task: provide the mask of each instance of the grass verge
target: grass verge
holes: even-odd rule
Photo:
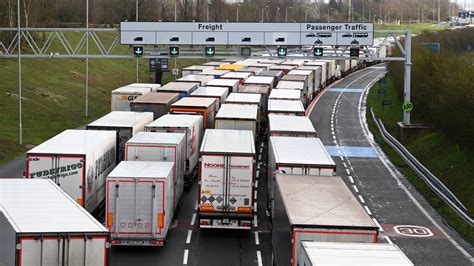
[[[402,24],[398,25],[390,24],[375,24],[375,30],[410,30],[413,34],[417,34],[425,30],[433,31],[436,30],[442,30],[447,29],[447,26],[439,26],[435,24],[431,23],[421,23],[417,24],[413,23],[415,24]]]
[[[468,214],[472,215],[473,196],[468,194],[473,192],[472,185],[472,181],[469,177],[473,170],[472,162],[469,166],[468,160],[472,157],[473,151],[461,150],[449,141],[441,134],[435,133],[420,138],[406,146],[414,156],[418,159],[439,178],[456,194],[469,210]],[[459,233],[463,238],[471,244],[474,244],[474,230],[440,199],[432,192],[429,188],[403,160],[383,139],[371,116],[370,111],[368,111],[367,116],[368,125],[376,141],[400,172],[404,174],[411,183],[440,215],[446,223]],[[391,98],[393,103],[392,108],[386,108],[383,112],[381,102],[382,97],[378,98],[378,85],[374,85],[370,91],[367,101],[368,110],[372,107],[377,118],[381,118],[388,130],[392,132],[396,126],[396,121],[400,121],[402,117],[401,105],[401,101],[397,98],[393,89],[393,83],[388,79],[386,93],[384,98]]]

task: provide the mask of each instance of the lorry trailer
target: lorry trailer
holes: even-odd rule
[[[107,229],[50,179],[0,179],[0,265],[24,266],[41,265],[99,265],[108,266],[110,245],[109,233]]]
[[[240,81],[239,79],[216,79],[209,81],[207,84],[208,87],[224,87],[228,88],[228,94],[232,93],[233,92],[237,92],[239,87]]]
[[[196,97],[213,98],[217,99],[217,110],[219,110],[220,106],[225,103],[225,101],[228,95],[228,88],[224,87],[200,87],[189,96],[191,97]]]
[[[223,104],[221,108],[216,116],[216,129],[228,129],[247,130],[251,131],[255,139],[257,139],[258,131],[259,127],[258,106],[253,104],[249,105],[231,104]]]
[[[268,102],[268,114],[292,115],[299,116],[304,116],[305,114],[305,110],[301,101],[287,100],[275,100],[269,99]]]
[[[183,77],[176,80],[176,82],[183,82],[194,83],[198,83],[200,87],[201,86],[204,86],[211,80],[215,78],[213,76],[201,75],[196,75],[195,74],[191,75],[183,76]]]
[[[278,136],[301,137],[317,137],[316,131],[309,117],[303,116],[296,116],[274,115],[269,115],[269,136]]]
[[[188,75],[197,74],[207,70],[214,69],[214,67],[213,66],[205,65],[194,65],[182,69],[182,77],[184,77]]]
[[[148,87],[140,87],[126,86],[113,90],[111,93],[111,111],[130,111],[130,103],[138,97],[146,94],[152,92],[152,89]]]
[[[26,174],[27,178],[36,179],[51,179],[55,183],[80,205],[90,212],[96,211],[105,199],[105,177],[116,166],[116,133],[111,131],[83,130],[66,130],[41,144],[26,152]]]
[[[179,94],[175,93],[157,92],[153,92],[140,96],[130,103],[130,110],[136,112],[153,112],[153,118],[154,120],[169,112],[171,106],[174,102],[178,101]]]
[[[170,113],[175,114],[190,114],[201,115],[203,118],[203,129],[210,128],[214,128],[214,123],[215,117],[217,110],[217,99],[213,98],[197,97],[185,97],[176,102],[172,104],[170,109]]]
[[[252,132],[247,130],[232,130],[208,129],[205,134],[201,148],[200,177],[200,186],[198,200],[198,212],[199,224],[201,228],[242,229],[250,230],[251,228],[254,210],[254,187],[256,154],[255,149],[254,138]]]
[[[191,82],[193,83],[185,82],[170,82],[158,89],[159,92],[167,92],[178,93],[180,99],[184,97],[189,97],[189,95],[199,87],[199,83],[197,83]]]

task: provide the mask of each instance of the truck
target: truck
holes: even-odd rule
[[[268,103],[269,95],[271,90],[272,89],[267,86],[251,85],[245,85],[238,89],[239,94],[240,93],[255,94],[260,94],[261,98],[261,110],[260,115],[265,118],[267,116],[268,108]]]
[[[251,75],[254,75],[263,71],[263,69],[261,68],[250,67],[247,67],[233,71],[239,73],[237,72],[251,73]]]
[[[126,87],[121,87],[112,91],[111,94],[111,111],[130,111],[130,103],[138,97],[146,94],[152,92],[152,89],[148,87],[142,87],[124,86]]]
[[[256,62],[258,63],[254,63],[249,66],[250,67],[255,68],[259,68],[263,70],[263,71],[267,71],[268,70],[270,66],[271,66],[275,64],[268,63],[264,63]]]
[[[304,84],[303,82],[295,81],[289,81],[281,80],[278,84],[276,88],[277,89],[294,90],[298,92],[297,94],[299,95],[298,100],[300,100],[303,104],[304,106],[307,105],[307,99],[304,92]]]
[[[312,70],[306,70],[296,69],[289,72],[288,75],[292,75],[301,76],[307,77],[308,92],[308,101],[310,102],[313,98],[315,87],[314,74]]]
[[[284,81],[289,81],[300,82],[304,84],[303,87],[303,94],[305,99],[304,102],[305,104],[310,103],[312,95],[312,93],[309,89],[309,81],[307,76],[299,75],[292,75],[288,74],[284,76],[283,76],[280,82],[280,83]]]
[[[278,136],[301,137],[317,137],[316,131],[309,117],[303,116],[296,116],[274,115],[269,115],[269,136]]]
[[[301,245],[300,254],[297,254],[299,265],[315,266],[321,264],[337,263],[341,265],[389,265],[410,266],[414,265],[397,245],[385,243],[359,243],[323,242],[301,241]]]
[[[104,183],[106,175],[116,166],[116,141],[115,132],[91,130],[66,130],[59,134],[26,152],[26,178],[35,179],[51,179],[55,183],[80,205],[90,212],[98,212],[99,208],[103,202],[105,197]]]
[[[224,104],[219,111],[216,116],[215,127],[217,129],[231,129],[250,130],[253,134],[254,138],[257,139],[259,128],[258,105],[250,105],[228,104]]]
[[[153,92],[155,93],[150,93],[140,96],[130,103],[130,110],[136,112],[153,112],[153,118],[154,120],[169,112],[171,105],[177,101],[180,95],[176,93],[158,92]]]
[[[308,66],[313,67],[320,67],[321,69],[321,86],[322,88],[327,86],[331,83],[330,79],[329,64],[328,62],[312,61],[310,61],[306,63],[301,67],[300,68]]]
[[[252,73],[250,72],[239,72],[234,71],[227,73],[221,76],[220,78],[223,79],[238,79],[240,82],[240,84],[243,84],[244,81],[252,75]]]
[[[339,176],[323,176],[278,174],[276,177],[275,194],[273,201],[274,215],[272,229],[273,265],[303,265],[299,260],[299,255],[302,251],[302,241],[347,242],[370,243],[377,243],[378,227],[364,209]]]
[[[160,132],[183,133],[185,134],[185,169],[184,173],[185,181],[188,186],[197,174],[197,170],[199,158],[199,148],[201,144],[204,133],[203,124],[203,117],[198,115],[172,114],[167,114],[145,126],[145,132]]]
[[[251,85],[266,86],[270,89],[272,89],[274,87],[275,79],[274,77],[264,76],[251,76],[243,83],[245,87],[246,86]]]
[[[220,70],[212,69],[208,69],[201,72],[196,75],[202,75],[211,76],[215,78],[216,79],[218,79],[223,75],[230,72],[229,70]]]
[[[0,265],[24,266],[35,265],[100,265],[107,266],[110,255],[110,236],[108,230],[64,191],[50,179],[0,179]]]
[[[268,102],[268,114],[294,115],[297,116],[305,116],[305,110],[301,101],[287,100],[273,100],[269,99]]]
[[[174,162],[138,161],[123,161],[107,176],[106,191],[106,225],[110,232],[112,245],[121,246],[165,246],[165,245],[176,209],[173,203],[175,197],[173,176],[174,166]]]
[[[313,89],[314,88],[313,94],[313,98],[319,93],[322,87],[322,67],[320,66],[310,66],[304,65],[300,67],[296,70],[308,70],[313,71],[314,81]]]
[[[201,86],[205,86],[209,81],[214,79],[214,77],[213,76],[203,75],[192,74],[192,75],[183,76],[183,77],[176,80],[176,82],[183,82],[194,83],[198,83],[200,87]]]
[[[254,194],[255,166],[256,156],[254,140],[252,132],[247,130],[235,130],[207,129],[201,147],[201,151],[198,205],[198,216],[200,228],[241,229],[251,230],[254,209]]]
[[[280,89],[279,88],[272,90],[272,91],[269,96],[269,99],[276,100],[290,100],[301,101],[302,94],[300,90],[294,89]]]
[[[114,111],[92,122],[86,126],[86,130],[101,130],[110,131],[114,132],[116,139],[116,161],[117,163],[123,160],[124,158],[125,143],[138,132],[144,131],[144,127],[148,124],[153,121],[154,114],[151,112],[142,112],[120,111]]]
[[[199,83],[178,82],[170,82],[158,89],[159,92],[167,92],[178,93],[179,95],[179,99],[186,97],[187,97],[199,87]]]
[[[269,140],[268,159],[268,193],[270,200],[274,195],[274,182],[276,174],[309,175],[322,175],[326,176],[335,175],[336,171],[336,164],[325,148],[320,139],[315,137],[311,138],[280,136],[270,136]]]
[[[281,71],[286,75],[290,71],[297,68],[297,66],[291,65],[274,65],[269,67],[269,70],[275,71]]]
[[[214,79],[207,83],[207,86],[210,87],[227,87],[228,89],[228,94],[232,93],[233,92],[237,92],[239,87],[240,81],[239,79]]]
[[[214,69],[214,67],[213,66],[205,65],[195,65],[187,67],[186,67],[182,69],[182,77],[184,77],[188,75],[197,74],[207,70]]]
[[[186,150],[185,133],[170,133],[148,132],[139,132],[126,143],[125,155],[126,161],[154,161],[173,162],[174,164],[173,175],[174,199],[173,199],[175,208],[177,208],[183,193],[184,187],[184,175]],[[186,183],[187,188],[191,186]]]
[[[214,121],[217,110],[217,101],[215,98],[195,97],[186,97],[176,102],[171,105],[170,113],[175,114],[192,114],[201,115],[203,118],[203,129],[210,128],[214,128]]]
[[[213,98],[217,100],[217,104],[216,109],[219,110],[220,106],[225,103],[225,101],[228,95],[228,88],[224,87],[200,87],[189,96],[191,97],[198,97],[209,98]]]

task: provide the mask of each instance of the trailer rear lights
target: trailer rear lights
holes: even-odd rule
[[[210,225],[210,222],[207,220],[200,220],[200,225]]]
[[[106,226],[110,229],[113,223],[113,213],[108,213],[107,215]]]
[[[250,227],[251,226],[251,222],[249,221],[242,221],[241,224],[241,226],[246,227]]]
[[[112,245],[116,245],[121,244],[121,241],[119,240],[112,240],[111,244],[112,242]]]
[[[200,210],[203,211],[214,211],[214,207],[212,206],[201,206]]]
[[[252,212],[252,209],[249,207],[238,207],[238,212],[244,212],[248,213]]]
[[[83,204],[83,200],[79,198],[80,199],[76,199],[76,202],[81,206],[85,206]]]
[[[150,241],[151,246],[152,245],[155,245],[164,246],[164,241]]]

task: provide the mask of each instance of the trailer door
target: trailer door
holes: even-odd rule
[[[53,180],[64,191],[80,205],[84,206],[85,198],[85,191],[88,184],[85,179],[85,156],[48,155],[27,155],[27,176],[30,178],[48,178]]]
[[[252,156],[227,156],[227,180],[226,187],[227,185],[226,206],[228,211],[235,212],[251,213],[253,205],[253,158]]]

